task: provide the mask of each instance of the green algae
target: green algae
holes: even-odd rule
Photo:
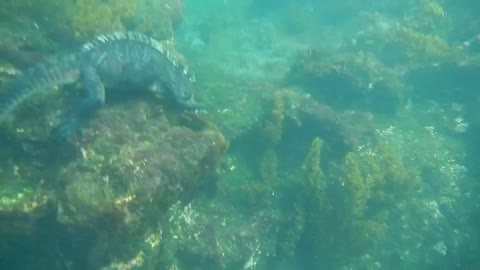
[[[336,108],[342,109],[347,108],[355,108],[362,110],[374,111],[380,109],[382,113],[395,113],[404,106],[411,89],[403,82],[398,77],[396,73],[388,68],[373,55],[362,52],[354,53],[330,54],[326,51],[320,50],[308,50],[298,55],[297,59],[291,68],[285,79],[287,83],[309,89],[315,99],[323,103],[327,103]],[[372,106],[369,104],[388,104],[388,106]]]
[[[2,164],[0,175],[2,190],[0,212],[33,212],[41,209],[46,200],[57,202],[58,220],[61,226],[81,235],[81,228],[89,227],[98,238],[89,254],[81,253],[98,269],[191,269],[198,266],[204,269],[275,269],[279,262],[301,259],[314,265],[336,268],[376,266],[375,247],[396,238],[389,235],[399,228],[389,228],[389,220],[419,210],[428,217],[429,212],[417,196],[423,180],[416,169],[427,162],[433,167],[446,164],[441,160],[432,160],[443,149],[430,148],[430,138],[411,137],[418,147],[414,154],[431,156],[432,161],[422,158],[415,164],[405,162],[406,150],[391,147],[399,142],[370,137],[366,145],[361,133],[354,129],[343,109],[370,109],[369,103],[387,103],[395,113],[402,112],[411,89],[376,56],[364,52],[343,54],[335,56],[314,52],[296,62],[289,78],[296,83],[311,80],[299,89],[286,89],[271,82],[255,81],[217,73],[200,65],[200,99],[208,106],[199,118],[190,115],[178,116],[167,107],[148,101],[109,104],[79,136],[77,157],[46,168],[50,161],[40,162],[47,154],[49,145],[43,144],[67,103],[64,99],[75,98],[75,94],[63,95],[52,105],[47,97],[40,97],[19,111],[14,120],[3,126],[15,143],[1,148]],[[403,48],[408,47],[408,61],[450,58],[451,49],[442,38],[410,28],[402,28]],[[217,195],[212,199],[190,199],[218,173],[220,180]],[[433,187],[442,190],[442,202],[453,196],[451,183],[439,177]],[[308,93],[315,82],[323,89],[340,87],[340,99],[331,94]],[[77,39],[95,34],[95,28],[78,23]],[[331,152],[339,150],[331,138],[356,142],[340,154]],[[414,241],[400,239],[392,248],[393,256],[400,256],[401,247],[415,245]],[[426,1],[421,1],[432,15],[443,18],[445,11]],[[148,32],[153,24],[137,20],[129,15],[135,26]],[[99,25],[108,28],[108,20],[121,30],[125,26],[109,15]],[[233,147],[226,157],[221,155],[226,145],[222,132]],[[286,144],[293,144],[301,148],[295,153],[284,150]],[[157,30],[159,36],[169,36],[171,26]],[[314,129],[314,136],[297,137],[307,129]],[[158,175],[172,180],[163,187]],[[304,27],[305,19],[297,16],[298,27]],[[406,216],[411,221],[424,222],[419,217]],[[326,127],[332,132],[328,134],[317,132]],[[436,229],[434,219],[429,219],[430,228]],[[19,155],[11,155],[19,149],[26,149]],[[299,163],[292,162],[291,156],[298,157]],[[211,53],[205,63],[214,61]],[[32,152],[36,154],[31,158],[24,158]],[[421,231],[426,235],[432,236],[429,231]],[[248,150],[254,154],[244,156]]]
[[[421,33],[409,28],[403,27],[399,27],[396,31],[395,40],[392,41],[398,46],[406,48],[407,52],[407,56],[415,60],[428,59],[432,60],[450,58],[455,53],[454,49],[449,46],[446,41],[438,36],[434,35]]]
[[[120,22],[134,15],[136,7],[136,3],[133,1],[119,0],[111,0],[98,3],[98,1],[92,0],[81,0],[76,1],[75,10],[72,15],[71,22],[73,31],[76,38],[82,40],[101,34],[108,32],[124,30],[123,24]]]

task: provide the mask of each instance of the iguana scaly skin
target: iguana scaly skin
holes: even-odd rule
[[[80,81],[86,94],[84,99],[80,100],[52,132],[55,137],[66,138],[92,117],[96,110],[105,103],[105,88],[125,87],[126,84],[132,89],[166,89],[166,94],[173,97],[175,101],[184,106],[191,107],[195,105],[193,98],[193,84],[195,80],[186,67],[178,64],[160,42],[139,33],[127,32],[116,32],[99,36],[95,39],[85,44],[75,53],[53,57],[25,71],[22,75],[7,83],[0,92],[0,122],[21,103],[36,93],[62,85],[69,84]]]

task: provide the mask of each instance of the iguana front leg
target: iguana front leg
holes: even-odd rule
[[[70,111],[58,126],[53,129],[51,134],[54,140],[66,140],[74,133],[93,117],[98,108],[99,108],[105,103],[105,89],[94,67],[89,66],[81,70],[81,79],[86,96]]]

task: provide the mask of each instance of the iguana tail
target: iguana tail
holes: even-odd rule
[[[75,82],[79,78],[80,73],[75,55],[65,55],[49,59],[26,70],[23,74],[9,82],[6,83],[0,91],[0,122],[2,122],[8,114],[16,108],[20,104],[32,95],[42,91],[50,89],[54,87]]]

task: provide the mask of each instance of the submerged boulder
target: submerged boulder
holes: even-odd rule
[[[335,157],[342,158],[347,153],[354,150],[365,135],[373,130],[370,113],[358,112],[352,110],[346,111],[338,110],[328,105],[319,103],[311,96],[292,89],[285,89],[276,92],[271,97],[271,115],[267,117],[264,126],[265,135],[280,151],[285,153],[285,157],[289,157],[290,162],[297,163],[310,147],[310,143],[314,138],[319,137],[326,142],[325,149],[328,154],[331,158]]]
[[[90,127],[84,130],[78,146],[82,158],[78,159],[59,170],[58,181],[64,183],[65,199],[64,206],[76,213],[70,217],[76,219],[98,215],[124,208],[128,203],[146,208],[145,204],[152,204],[155,208],[160,209],[190,195],[202,187],[209,185],[215,174],[219,158],[226,147],[226,143],[221,133],[215,129],[205,128],[190,115],[177,119],[168,119],[165,114],[148,106],[144,103],[133,104],[131,110],[111,111],[104,111]],[[187,126],[178,125],[184,122]],[[178,121],[177,125],[171,122]]]
[[[298,56],[285,78],[285,82],[289,85],[300,87],[321,103],[343,110],[359,110],[391,114],[395,113],[406,104],[411,88],[403,82],[399,71],[388,68],[372,54],[364,53],[346,53],[333,55],[329,52],[315,49],[305,51]]]
[[[96,269],[116,260],[132,256],[139,248],[135,240],[141,238],[164,220],[168,208],[175,203],[189,202],[197,195],[214,189],[218,164],[227,144],[222,134],[212,125],[200,119],[194,114],[178,112],[155,101],[132,99],[128,100],[122,99],[99,111],[96,118],[84,128],[77,138],[73,138],[71,146],[47,143],[41,132],[33,141],[21,136],[15,136],[15,131],[3,134],[0,155],[0,192],[5,199],[0,201],[0,215],[3,224],[12,224],[16,226],[0,226],[0,235],[16,235],[8,243],[0,246],[0,252],[7,251],[10,259],[3,260],[0,265],[9,268],[12,264],[21,268],[38,269],[34,264],[41,261],[43,266],[52,269],[62,269],[64,263],[73,264],[71,269]],[[31,263],[15,259],[22,257],[18,254],[40,245],[53,252],[37,253],[43,258],[36,258],[32,254]],[[48,234],[49,241],[38,240],[38,232],[47,231],[54,226],[58,234]],[[16,239],[22,239],[23,247],[10,248]],[[81,246],[81,248],[63,247],[66,242]],[[59,258],[54,249],[60,249],[65,257]],[[120,243],[135,243],[130,246]],[[32,132],[43,129],[32,128]]]

